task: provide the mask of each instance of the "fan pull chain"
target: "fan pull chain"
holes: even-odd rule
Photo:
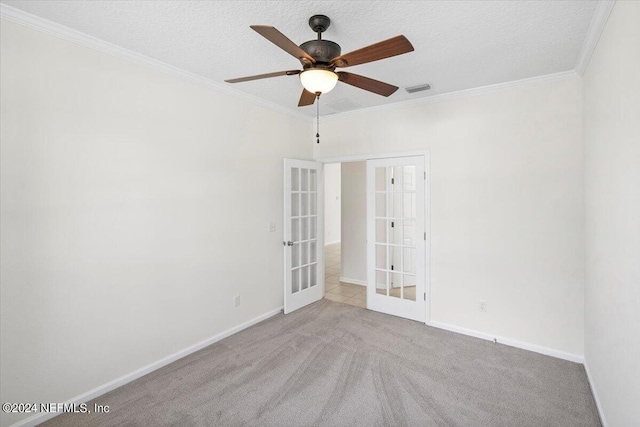
[[[318,94],[316,102],[317,110],[317,134],[316,132],[317,144],[321,143],[320,142],[319,137],[319,122],[320,104],[320,97]]]

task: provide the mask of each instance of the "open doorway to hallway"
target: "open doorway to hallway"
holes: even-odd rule
[[[324,168],[325,210],[325,298],[334,301],[366,308],[366,162],[350,162],[326,164]]]
[[[324,298],[334,301],[352,305],[366,309],[366,286],[353,284],[340,281],[341,263],[341,250],[340,243],[335,243],[325,246],[325,293]]]

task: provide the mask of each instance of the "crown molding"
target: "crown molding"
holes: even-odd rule
[[[28,13],[0,2],[0,17],[77,44],[97,50],[102,52],[208,88],[215,91],[222,92],[274,111],[309,122],[313,122],[313,117],[300,112],[257,97],[204,77],[121,47],[62,25]],[[573,70],[469,89],[376,106],[322,116],[323,120],[327,121],[359,113],[399,109],[410,106],[441,102],[482,94],[502,91],[526,85],[544,83],[581,77],[586,67],[615,2],[607,0],[600,0],[596,10],[575,71]]]
[[[576,72],[581,76],[583,76],[602,33],[612,10],[617,0],[600,0],[598,3],[591,22],[590,26],[575,67]]]
[[[393,110],[434,103],[443,102],[485,94],[500,92],[524,86],[548,83],[559,81],[575,79],[581,78],[574,70],[566,71],[523,79],[468,89],[409,100],[391,104],[387,104],[323,116],[322,117],[325,122],[351,115],[368,112],[372,112]]]
[[[138,53],[62,25],[23,11],[14,7],[0,3],[0,17],[62,39],[111,55],[178,78],[207,88],[215,91],[222,92],[274,111],[311,122],[313,117],[232,88],[226,85]]]

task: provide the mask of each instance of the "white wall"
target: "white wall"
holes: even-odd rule
[[[537,84],[441,102],[423,103],[388,109],[365,111],[327,117],[323,123],[323,142],[314,148],[315,158],[429,149],[431,159],[431,320],[475,330],[577,355],[583,355],[584,288],[584,260],[581,133],[581,83],[576,79]],[[478,300],[488,301],[488,313],[479,313]],[[343,189],[343,205],[347,197]]]
[[[586,255],[585,357],[593,385],[608,425],[612,427],[640,426],[640,84],[640,3],[618,1],[614,7],[584,76],[583,85],[584,113],[584,159]]]
[[[324,165],[324,200],[325,214],[324,218],[325,236],[325,245],[340,242],[341,238],[341,165],[338,163]]]
[[[282,306],[282,157],[312,158],[311,140],[299,136],[312,134],[311,124],[113,57],[3,20],[1,27],[1,317],[1,402],[62,402],[237,325]],[[2,414],[2,425],[8,425],[21,417]],[[268,234],[268,221],[277,222],[278,232]],[[241,293],[241,306],[234,309],[233,296]]]
[[[367,277],[366,240],[366,162],[348,162],[342,164],[342,215],[341,276],[346,281],[359,284],[366,284]]]

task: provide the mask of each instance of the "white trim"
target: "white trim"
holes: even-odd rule
[[[615,0],[611,1],[605,0],[600,0],[598,3],[595,11],[586,37],[581,50],[575,69],[579,76],[583,76],[590,61],[592,55],[598,43],[600,37],[606,25],[609,16],[615,4]]]
[[[405,157],[424,156],[428,159],[429,150],[414,150],[416,151],[397,152],[374,154],[352,155],[335,157],[317,158],[313,160],[322,163],[343,163],[363,161],[378,159]]]
[[[313,117],[296,110],[265,100],[229,86],[124,48],[54,22],[23,11],[14,7],[0,3],[0,17],[40,31],[111,55],[182,79],[215,90],[249,101],[266,108],[310,122],[313,121]],[[564,80],[579,77],[583,72],[571,70],[562,72],[528,78],[430,96],[399,102],[322,116],[323,120],[329,120],[358,113],[402,108],[412,105],[446,101],[459,98],[500,91],[526,85]],[[592,22],[587,40],[594,38],[590,33],[597,32],[595,40],[584,46],[578,65],[589,62],[582,56],[590,56],[614,2],[601,0]]]
[[[585,358],[584,362],[584,366],[587,377],[596,406],[600,417],[600,421],[603,427],[607,427],[608,425],[605,418],[603,408],[597,392],[593,378],[590,372],[586,358]]]
[[[311,122],[314,118],[300,112],[254,96],[225,84],[220,83],[166,63],[146,56],[108,42],[46,19],[28,13],[0,2],[0,17],[62,39],[114,56],[181,79],[196,84],[231,95],[269,109]]]
[[[367,284],[366,280],[352,279],[353,278],[340,277],[339,279],[341,283],[342,282],[358,285],[363,286],[367,286]]]
[[[64,404],[78,404],[87,402],[163,367],[243,330],[282,312],[282,307],[268,312],[198,343],[188,347],[132,372],[122,376],[82,394],[67,400]],[[32,427],[51,419],[61,413],[40,413],[11,425],[10,427]]]
[[[561,72],[495,84],[451,92],[388,104],[381,105],[322,116],[322,120],[326,122],[341,118],[355,114],[382,111],[392,110],[404,108],[416,105],[420,105],[447,101],[490,93],[505,91],[511,89],[534,84],[547,83],[580,78],[580,75],[573,70]]]
[[[431,193],[431,189],[430,185],[431,181],[430,156],[430,151],[427,150],[424,154],[424,160],[425,182],[424,186],[425,198],[425,227],[424,231],[426,232],[425,253],[425,284],[426,302],[425,300],[426,307],[425,322],[429,322],[431,319],[431,304],[432,300],[431,295],[431,232],[431,202],[430,197]]]
[[[583,364],[584,362],[584,357],[582,356],[532,344],[494,335],[487,333],[469,329],[436,321],[426,322],[426,325],[437,328],[494,342],[538,353],[557,358]]]
[[[317,231],[317,254],[316,254],[318,265],[317,263],[318,274],[317,279],[320,283],[321,287],[321,299],[323,298],[326,290],[325,285],[325,270],[326,266],[325,262],[324,253],[325,241],[324,243],[325,233],[325,204],[324,206],[325,197],[324,182],[325,184],[324,171],[324,164],[320,163],[317,165],[319,166],[317,174],[317,216],[318,220]]]
[[[270,102],[223,84],[113,44],[46,19],[36,16],[2,3],[0,7],[0,17],[29,27],[43,32],[144,66],[214,90],[220,91],[251,102],[269,109],[311,122],[313,117],[275,103]],[[579,75],[574,70],[568,71],[469,89],[400,102],[322,116],[324,120],[331,120],[335,118],[357,113],[402,108],[415,104],[425,104],[450,100],[463,97],[504,90],[525,85],[575,78]],[[601,1],[595,15],[602,9],[602,5],[615,2]],[[603,26],[612,7],[611,3],[604,18]],[[589,56],[595,46],[595,42],[589,54]],[[583,46],[583,56],[586,51]]]

